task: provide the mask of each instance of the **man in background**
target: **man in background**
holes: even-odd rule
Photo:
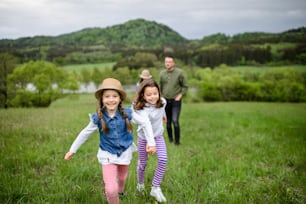
[[[173,134],[172,123],[174,128],[174,139],[175,145],[180,145],[180,131],[179,118],[181,110],[182,102],[182,97],[187,93],[188,87],[187,82],[187,78],[185,74],[181,69],[176,67],[174,57],[170,55],[166,55],[164,63],[166,69],[160,72],[160,87],[162,96],[166,99],[167,103],[165,110],[167,118],[167,130],[169,142],[173,142]]]

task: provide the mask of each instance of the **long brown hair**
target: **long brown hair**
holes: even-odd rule
[[[104,134],[108,134],[109,133],[109,129],[106,123],[104,118],[103,111],[105,108],[102,98],[103,98],[103,93],[102,91],[98,100],[97,111],[98,116],[101,122],[102,128],[102,130]],[[120,97],[120,102],[118,106],[118,109],[120,113],[125,119],[127,128],[130,133],[131,131],[132,133],[133,129],[131,122],[129,120],[127,115],[122,106],[122,97],[120,93],[120,92],[116,91],[119,93]]]
[[[158,89],[159,97],[159,98],[155,106],[156,108],[160,108],[164,105],[161,100],[161,93],[158,85],[156,81],[152,79],[144,79],[140,84],[139,88],[138,88],[134,98],[134,101],[133,106],[134,110],[139,110],[144,108],[146,102],[144,98],[144,92],[146,87],[155,87]]]

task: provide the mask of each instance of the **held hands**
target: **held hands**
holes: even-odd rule
[[[156,152],[156,147],[154,146],[148,146],[147,144],[146,149],[147,153],[152,154],[150,155],[154,155]]]
[[[71,152],[67,152],[64,158],[66,160],[71,160],[73,155],[73,153]]]

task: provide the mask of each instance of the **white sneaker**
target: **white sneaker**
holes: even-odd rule
[[[145,189],[145,187],[143,183],[141,184],[142,183],[137,183],[137,187],[136,187],[138,192],[143,192]]]
[[[152,186],[150,194],[152,196],[159,202],[166,202],[166,199],[163,194],[160,187],[156,187]]]

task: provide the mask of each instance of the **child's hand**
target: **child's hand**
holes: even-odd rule
[[[73,153],[71,152],[67,152],[64,158],[66,160],[71,160],[73,155]]]
[[[154,146],[148,146],[147,145],[146,150],[149,154],[153,154],[152,155],[156,153],[156,147]]]
[[[165,115],[162,119],[164,123],[167,123],[167,117]]]

